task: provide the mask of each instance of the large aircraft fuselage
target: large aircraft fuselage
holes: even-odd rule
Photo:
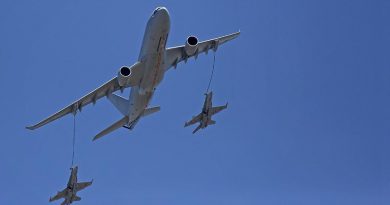
[[[132,87],[130,93],[130,98],[129,96],[130,103],[128,117],[129,115],[129,122],[132,122],[136,120],[142,115],[143,111],[147,108],[156,88],[162,80],[164,76],[165,70],[162,65],[164,64],[166,44],[170,28],[170,20],[168,11],[164,8],[157,8],[153,13],[153,14],[148,21],[144,36],[138,61],[142,63],[143,67],[143,76],[139,86]]]

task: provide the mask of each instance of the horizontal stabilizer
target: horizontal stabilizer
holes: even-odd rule
[[[207,125],[212,125],[216,124],[216,121],[212,120],[211,120],[209,121],[208,121]]]
[[[127,124],[129,119],[126,115],[125,117],[124,117],[120,120],[116,122],[98,134],[93,138],[93,141],[102,137],[119,128]]]
[[[72,201],[80,201],[81,199],[82,198],[78,196],[74,196],[72,199]]]
[[[192,133],[194,134],[200,129],[202,125],[200,124]]]
[[[146,116],[154,113],[160,111],[160,107],[158,106],[156,107],[146,108],[143,113],[142,116],[143,117],[145,117]]]

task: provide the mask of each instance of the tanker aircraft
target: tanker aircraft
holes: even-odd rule
[[[211,50],[215,52],[220,45],[237,37],[241,32],[236,32],[228,35],[200,42],[196,36],[189,36],[186,40],[184,45],[174,47],[166,48],[166,45],[170,28],[170,17],[168,11],[165,7],[158,7],[153,12],[147,23],[145,32],[138,60],[131,66],[122,66],[119,70],[116,76],[93,91],[72,103],[56,113],[34,125],[25,128],[33,130],[64,116],[71,113],[75,114],[85,106],[91,103],[95,104],[96,101],[106,96],[109,100],[119,111],[123,116],[122,118],[99,133],[92,139],[95,140],[119,128],[123,127],[132,130],[140,118],[159,111],[161,107],[148,107],[156,88],[162,80],[166,71],[173,67],[175,69],[180,62],[186,62],[190,58],[197,58],[200,53],[207,53]],[[131,86],[130,99],[126,99],[118,95],[114,94],[115,91],[122,90]]]

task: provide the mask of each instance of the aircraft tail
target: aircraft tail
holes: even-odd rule
[[[93,138],[93,141],[102,137],[119,128],[120,128],[128,123],[129,118],[126,116],[124,117],[110,126],[104,130],[102,131]]]
[[[209,121],[208,121],[207,125],[212,125],[216,124],[216,121],[212,120],[211,120]]]
[[[126,99],[120,96],[110,93],[108,96],[109,101],[115,106],[117,110],[123,114],[124,116],[128,115],[129,106],[130,106],[129,100]]]
[[[80,201],[81,199],[81,197],[75,195],[74,197],[73,195],[72,201]]]
[[[192,133],[195,134],[201,127],[201,123]]]
[[[134,129],[135,125],[137,124],[141,117],[144,117],[159,111],[160,109],[160,107],[151,107],[153,108],[148,108],[144,109],[143,113],[138,118],[131,122],[127,125],[122,126],[130,130]]]
[[[156,112],[160,111],[160,107],[158,106],[156,107],[146,108],[143,113],[142,116],[143,117],[147,116]]]

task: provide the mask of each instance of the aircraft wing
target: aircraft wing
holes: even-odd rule
[[[227,108],[227,104],[223,106],[219,106],[210,108],[209,112],[212,116],[213,115]]]
[[[76,191],[79,191],[91,185],[92,184],[92,180],[91,182],[81,182],[76,184]]]
[[[117,77],[113,78],[104,84],[88,94],[74,102],[61,110],[47,118],[36,124],[35,125],[26,127],[28,129],[33,130],[64,116],[70,113],[76,114],[77,110],[81,111],[83,107],[91,103],[96,103],[96,101],[105,96],[118,90],[123,89],[127,87],[134,86],[138,85],[139,82],[142,77],[143,63],[137,62],[130,67],[131,71],[131,75],[130,78],[125,86],[120,86]]]
[[[98,88],[81,98],[64,108],[56,113],[36,124],[35,125],[26,127],[28,129],[33,130],[42,126],[57,119],[62,117],[70,113],[76,114],[77,110],[81,111],[82,108],[87,105],[91,103],[91,102],[94,103],[99,99],[107,95],[120,89],[121,89],[118,82],[117,77],[114,77],[114,78],[110,80]]]
[[[50,197],[49,201],[51,202],[57,200],[58,200],[65,197],[66,195],[66,189],[65,189],[62,191],[57,193],[54,197]]]
[[[202,116],[202,113],[199,114],[191,119],[190,121],[185,123],[185,127],[189,126],[196,123],[200,121]]]
[[[185,62],[189,58],[193,57],[197,58],[198,54],[205,52],[207,54],[210,49],[214,50],[215,51],[217,50],[218,46],[235,38],[240,34],[240,32],[236,32],[231,34],[216,38],[200,42],[199,41],[197,52],[194,54],[190,56],[187,55],[184,48],[185,47],[184,45],[176,47],[167,48],[166,53],[166,58],[164,63],[165,67],[165,71],[172,67],[176,67],[178,63],[184,60]]]

